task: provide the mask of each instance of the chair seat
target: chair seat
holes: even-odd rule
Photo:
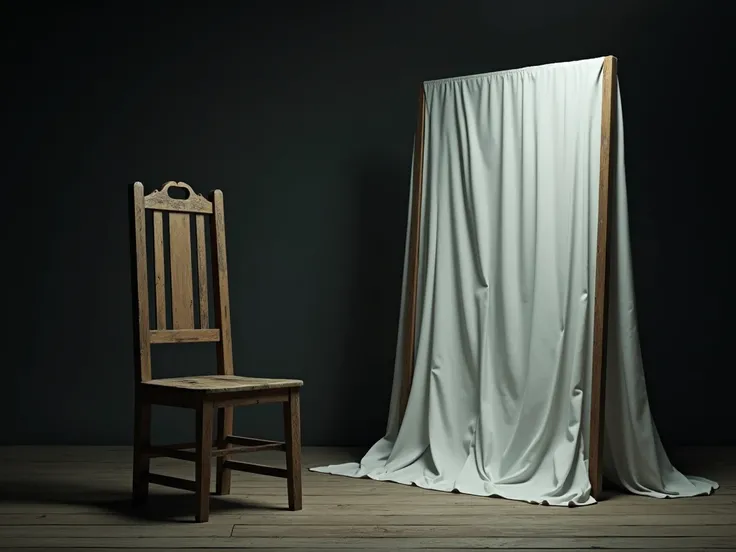
[[[245,377],[233,375],[206,375],[200,376],[165,378],[146,381],[143,385],[147,385],[208,393],[269,390],[299,387],[303,386],[303,381],[290,379],[280,379]]]

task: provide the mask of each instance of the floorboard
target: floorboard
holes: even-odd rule
[[[231,496],[212,498],[210,523],[193,524],[193,495],[152,485],[148,507],[142,512],[130,509],[131,450],[127,447],[0,447],[0,550],[134,550],[138,551],[239,549],[254,550],[472,550],[476,549],[523,550],[736,550],[736,448],[715,447],[678,449],[671,453],[672,461],[684,472],[714,478],[722,487],[712,496],[662,500],[624,494],[611,489],[597,506],[577,508],[536,506],[508,500],[429,491],[393,483],[351,479],[306,471],[307,467],[356,460],[362,452],[355,449],[309,448],[304,449],[304,510],[288,512],[285,480],[235,472]],[[157,459],[152,462],[153,472],[193,478],[192,465],[177,460]],[[283,466],[283,455],[273,451],[249,455],[249,460]]]

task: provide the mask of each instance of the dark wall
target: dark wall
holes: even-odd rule
[[[718,134],[726,123],[724,104],[732,100],[729,43],[716,2],[570,1],[473,2],[405,1],[278,3],[220,3],[208,9],[154,1],[137,7],[129,2],[107,2],[104,8],[25,8],[3,18],[6,98],[4,175],[6,276],[6,341],[2,358],[4,426],[0,443],[130,443],[132,416],[132,346],[126,200],[131,181],[143,180],[148,192],[170,179],[184,180],[200,191],[221,187],[226,200],[236,370],[242,374],[304,378],[303,435],[305,445],[369,444],[383,434],[390,392],[397,325],[416,93],[422,80],[614,54],[618,56],[625,121],[631,220],[641,336],[652,408],[666,443],[733,444],[731,328],[725,324],[734,272],[728,253],[733,233],[725,190],[733,185],[732,139]],[[213,367],[210,346],[156,352],[160,375],[189,374]],[[279,410],[263,407],[238,412],[237,430],[259,436],[280,436]],[[185,441],[192,425],[186,412],[157,411],[155,436]]]

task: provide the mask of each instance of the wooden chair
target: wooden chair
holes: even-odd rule
[[[147,196],[140,182],[134,183],[130,198],[133,301],[136,375],[135,380],[135,428],[133,481],[133,498],[136,505],[146,501],[149,483],[195,491],[197,500],[196,521],[205,522],[209,517],[211,458],[216,458],[216,495],[230,494],[232,470],[287,478],[289,510],[302,509],[300,417],[300,380],[252,378],[234,375],[223,203],[223,193],[219,190],[212,191],[208,199],[196,193],[185,183],[172,181]],[[151,362],[151,345],[176,343],[215,342],[217,351],[217,375],[159,379],[152,379]],[[233,435],[233,407],[275,402],[284,404],[285,442],[260,440]],[[196,443],[152,447],[150,440],[151,406],[155,404],[188,408],[196,410]],[[161,456],[195,462],[195,481],[150,473],[150,458]],[[280,468],[232,460],[230,454],[268,449],[285,450],[287,468]],[[155,306],[155,329],[151,328],[150,317],[146,227],[146,213],[152,210]],[[212,271],[214,296],[215,328],[210,327],[205,229],[206,217],[210,222]],[[171,328],[167,327],[164,221],[168,218],[171,313]],[[198,324],[195,324],[193,264],[197,271]],[[175,199],[168,193],[178,188],[186,194],[186,199]],[[215,410],[217,414],[217,429],[214,446],[212,432]],[[192,241],[196,243],[196,262],[192,258]],[[194,217],[194,241],[190,224]]]

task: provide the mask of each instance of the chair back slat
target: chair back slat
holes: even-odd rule
[[[209,308],[207,278],[207,256],[204,215],[199,214],[195,215],[196,225],[197,268],[200,327],[204,329],[209,328]]]
[[[192,259],[190,219],[189,213],[169,213],[169,237],[171,293],[172,329],[194,329],[194,305]]]
[[[164,247],[163,213],[160,211],[154,211],[152,215],[153,223],[154,272],[155,313],[156,329],[163,330],[167,328],[166,301],[166,293]]]

